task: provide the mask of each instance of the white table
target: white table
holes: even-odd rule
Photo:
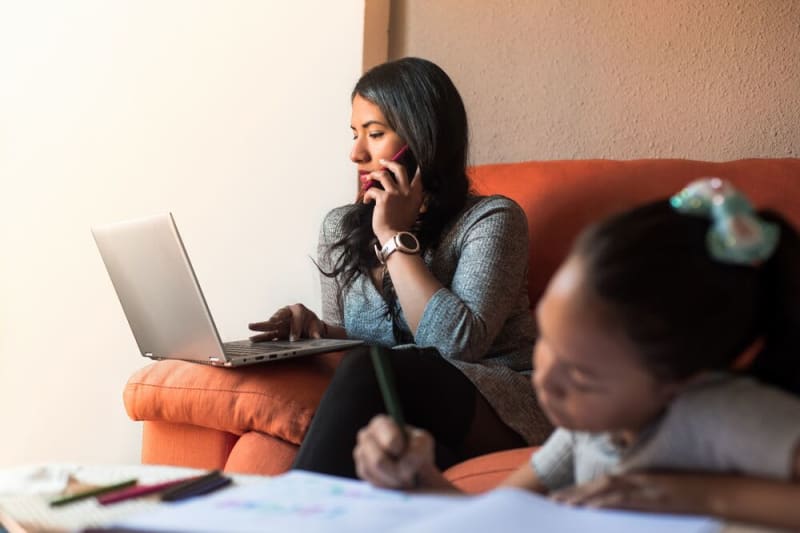
[[[95,485],[104,485],[135,478],[142,484],[156,483],[206,473],[202,470],[168,466],[144,465],[107,465],[85,466],[70,464],[48,464],[12,468],[0,470],[0,511],[23,527],[25,531],[50,532],[73,531],[109,523],[127,515],[154,509],[161,505],[156,497],[146,497],[121,502],[107,506],[100,505],[94,498],[79,501],[60,507],[51,507],[48,501],[59,496],[66,486],[69,475],[80,482]],[[263,478],[259,476],[233,475],[234,485],[252,482]]]

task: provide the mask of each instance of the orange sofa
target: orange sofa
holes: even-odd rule
[[[329,354],[235,370],[222,369],[174,361],[163,361],[146,366],[131,377],[124,391],[124,404],[131,419],[144,422],[142,462],[222,469],[233,472],[275,474],[288,469],[341,354]],[[684,160],[649,159],[630,161],[590,160],[531,162],[477,166],[471,170],[474,189],[480,194],[501,194],[516,200],[527,213],[530,233],[529,293],[532,308],[540,297],[550,276],[565,256],[575,235],[588,223],[641,202],[670,195],[690,181],[706,175],[728,178],[746,192],[758,207],[767,206],[783,212],[800,228],[800,159],[751,159],[719,163]],[[488,489],[531,454],[530,448],[508,451],[477,458],[453,467],[447,474],[457,485],[472,492]]]

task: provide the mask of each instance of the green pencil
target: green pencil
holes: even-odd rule
[[[400,401],[395,385],[393,372],[390,361],[380,346],[371,346],[370,353],[385,405],[390,415],[401,429],[405,444],[407,441],[407,435],[405,429],[405,423]]]
[[[136,484],[138,480],[136,478],[113,484],[97,487],[59,498],[50,502],[50,505],[54,507],[63,505],[103,494],[120,489],[126,488]]]

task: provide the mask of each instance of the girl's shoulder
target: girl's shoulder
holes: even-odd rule
[[[722,410],[729,411],[736,411],[747,405],[751,409],[769,409],[770,405],[776,404],[793,406],[800,409],[800,398],[786,391],[772,385],[761,382],[751,377],[722,372],[715,372],[707,375],[686,388],[684,392],[677,396],[671,409],[693,410],[700,405],[717,407]]]
[[[776,441],[783,439],[797,439],[800,435],[800,397],[779,388],[752,378],[728,373],[713,373],[690,386],[673,401],[666,416],[666,425],[674,430],[682,429],[703,436],[707,441],[737,439],[742,440],[766,438]]]
[[[792,473],[792,455],[800,440],[800,398],[780,389],[747,377],[717,372],[691,385],[673,401],[664,417],[652,434],[626,461],[628,468],[676,468],[725,472],[736,472],[787,479]]]

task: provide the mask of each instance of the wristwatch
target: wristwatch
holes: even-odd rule
[[[408,232],[399,232],[387,241],[380,249],[377,243],[373,246],[377,257],[381,264],[385,264],[389,256],[396,251],[399,251],[408,254],[417,254],[420,250],[420,245],[416,236]]]

